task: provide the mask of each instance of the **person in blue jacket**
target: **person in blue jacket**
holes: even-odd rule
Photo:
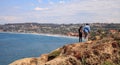
[[[84,35],[85,40],[88,41],[88,37],[90,33],[91,29],[90,31],[90,27],[89,24],[86,24],[83,29]]]

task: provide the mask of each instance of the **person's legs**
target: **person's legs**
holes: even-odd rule
[[[84,31],[84,37],[86,40],[87,35],[86,31],[85,33]]]
[[[79,37],[79,42],[82,42],[82,37]]]
[[[82,42],[82,33],[79,33],[79,42]]]
[[[79,38],[79,42],[82,42],[82,39],[80,35]]]
[[[88,40],[88,33],[86,32],[84,32],[84,36],[85,34],[84,38],[87,42]]]
[[[80,39],[80,42],[82,42],[82,36]]]

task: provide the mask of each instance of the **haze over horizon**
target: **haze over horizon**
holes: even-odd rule
[[[31,22],[40,23],[55,23],[60,24],[77,23],[120,23],[120,0],[0,0],[0,24],[13,23],[27,23]]]

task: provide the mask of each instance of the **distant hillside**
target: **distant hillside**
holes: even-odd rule
[[[26,33],[38,33],[51,34],[55,34],[68,35],[70,33],[76,33],[74,34],[78,33],[78,28],[82,25],[84,26],[84,24],[45,24],[33,23],[17,23],[15,24],[10,24],[0,25],[0,31],[3,32],[11,32]],[[120,30],[120,24],[114,24],[100,23],[90,23],[90,24],[92,31],[96,31],[100,29],[105,30],[115,29],[116,30]]]

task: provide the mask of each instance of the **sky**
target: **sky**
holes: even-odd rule
[[[0,0],[0,24],[15,23],[52,23],[59,24],[80,23],[120,23],[120,0]]]

